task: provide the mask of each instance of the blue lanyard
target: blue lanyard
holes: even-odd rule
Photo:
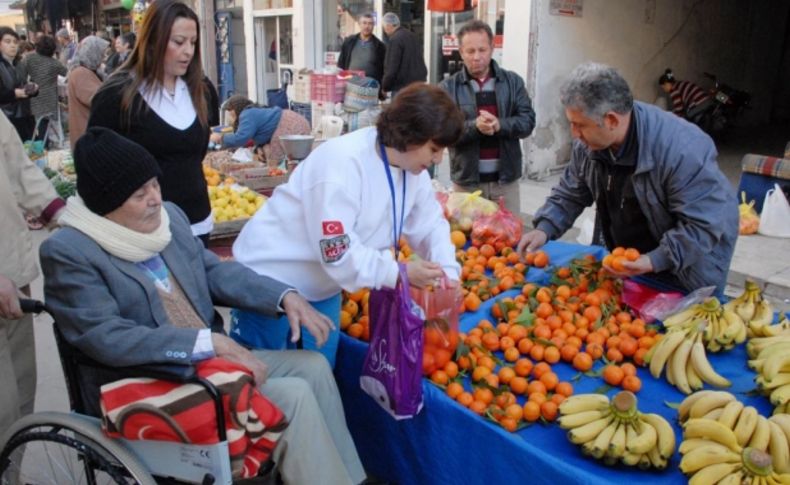
[[[392,201],[393,223],[393,228],[394,246],[397,250],[399,241],[402,233],[404,223],[405,209],[406,181],[406,172],[403,173],[402,196],[401,212],[400,216],[400,227],[398,227],[397,222],[396,202],[395,193],[395,189],[390,167],[388,158],[383,143],[379,143],[380,152],[387,176]]]

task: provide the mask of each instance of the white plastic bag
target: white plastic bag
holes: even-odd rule
[[[773,189],[767,191],[760,219],[758,232],[763,235],[775,237],[790,238],[790,205],[782,190],[778,184],[775,184]]]

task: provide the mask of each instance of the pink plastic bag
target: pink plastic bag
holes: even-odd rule
[[[369,304],[371,333],[370,344],[364,361],[360,379],[360,387],[397,420],[414,417],[422,409],[423,401],[422,388],[423,320],[422,311],[411,299],[405,265],[400,264],[400,281],[395,289],[385,288],[371,291]]]

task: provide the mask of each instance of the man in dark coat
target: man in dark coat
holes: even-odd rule
[[[384,65],[384,73],[382,83],[382,91],[391,92],[393,97],[396,95],[397,91],[414,82],[425,82],[427,78],[427,69],[424,61],[421,43],[416,35],[407,29],[401,27],[399,18],[396,14],[389,12],[382,17],[383,28],[389,39]]]

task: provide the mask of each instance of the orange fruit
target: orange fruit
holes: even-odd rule
[[[602,377],[606,383],[612,386],[619,386],[623,380],[625,376],[624,371],[619,367],[615,365],[610,364],[605,367],[602,372]]]
[[[561,357],[560,350],[555,346],[550,346],[545,349],[543,357],[544,360],[551,364],[558,363]]]
[[[463,232],[458,230],[455,230],[450,233],[450,238],[453,245],[458,249],[462,249],[466,244],[467,240],[466,236]]]
[[[488,405],[481,401],[475,400],[469,405],[469,409],[473,412],[477,414],[482,416],[484,414],[488,407]]]
[[[523,407],[516,403],[508,405],[505,409],[505,415],[519,422],[523,417]]]
[[[629,362],[625,362],[627,363],[624,363],[620,366],[623,371],[625,376],[634,375],[636,375],[637,370],[635,366],[631,363]]]
[[[435,361],[433,354],[429,353],[423,353],[423,361],[422,366],[424,375],[430,375],[436,370],[436,366]]]
[[[514,394],[523,394],[527,391],[528,387],[528,383],[526,377],[516,376],[509,381],[509,385],[511,389]]]
[[[544,374],[551,371],[551,366],[544,362],[538,362],[533,369],[532,374],[535,379],[539,379]]]
[[[362,336],[364,329],[362,325],[358,323],[353,323],[348,326],[347,331],[348,335],[354,338],[358,339]]]
[[[547,390],[545,385],[542,381],[538,380],[534,380],[528,383],[527,390],[527,394],[537,393],[546,394]]]
[[[529,354],[530,351],[533,345],[533,343],[531,339],[527,338],[522,338],[524,339],[519,340],[517,347],[520,354],[525,354],[523,355]]]
[[[531,401],[536,403],[539,405],[548,400],[547,396],[544,393],[540,392],[534,392],[528,395],[528,401]]]
[[[531,401],[529,401],[524,404],[523,409],[523,417],[526,421],[531,422],[537,421],[540,417],[541,413],[540,405]]]
[[[624,252],[624,254],[623,254],[628,261],[635,261],[640,257],[640,253],[637,249],[633,248],[627,248]]]
[[[551,401],[546,401],[540,405],[541,413],[544,419],[550,422],[555,420],[557,416],[558,412],[558,406],[555,402]]]
[[[473,395],[475,400],[484,402],[487,405],[493,402],[494,396],[493,391],[486,387],[478,387],[473,391]]]
[[[514,369],[510,367],[501,367],[497,375],[498,375],[500,382],[504,384],[508,384],[512,379],[517,376]]]
[[[351,317],[353,317],[357,315],[359,311],[359,306],[356,302],[352,300],[347,300],[343,305],[342,310],[347,312]]]
[[[450,382],[447,386],[446,393],[450,398],[454,399],[459,398],[460,394],[464,392],[464,388],[460,383],[456,382]]]
[[[540,382],[543,383],[547,391],[551,391],[554,390],[559,381],[558,376],[553,372],[547,372],[540,377]]]
[[[455,378],[459,372],[459,368],[457,363],[453,361],[448,361],[445,365],[443,369],[447,376],[451,379]]]
[[[622,353],[619,349],[613,348],[609,348],[606,353],[606,359],[612,362],[619,363],[623,361],[624,357]]]
[[[615,247],[611,252],[612,255],[615,256],[623,256],[625,252],[625,248],[621,247]]]
[[[457,400],[460,404],[467,408],[471,405],[474,400],[474,399],[473,395],[469,392],[467,391],[463,391],[462,393],[458,395]]]
[[[533,265],[538,268],[542,268],[546,267],[549,263],[549,256],[543,251],[538,251],[535,255]]]
[[[341,310],[340,315],[340,329],[345,331],[352,322],[352,318],[351,315],[347,312],[343,310]]]
[[[446,372],[442,370],[435,370],[430,377],[431,381],[437,384],[443,385],[447,385],[449,381],[449,378]]]
[[[533,367],[532,361],[526,358],[521,358],[516,361],[514,366],[514,370],[517,376],[524,377],[528,377]]]
[[[519,351],[516,347],[512,347],[505,350],[504,355],[505,361],[510,362],[514,362],[518,360],[521,355]]]
[[[476,366],[472,374],[472,381],[477,382],[482,380],[493,371],[487,367],[483,366]]]
[[[572,395],[574,391],[571,383],[566,381],[562,381],[557,384],[555,388],[555,393],[560,394],[566,397],[568,397]]]
[[[504,416],[499,422],[502,427],[506,430],[511,433],[516,431],[518,427],[518,421],[508,416]]]
[[[593,359],[591,355],[585,352],[579,352],[573,359],[573,367],[578,370],[584,372],[589,371],[592,367],[593,363]]]
[[[579,352],[578,348],[570,344],[566,344],[560,349],[560,353],[561,357],[564,362],[572,362],[574,358]]]
[[[641,389],[642,384],[640,379],[635,375],[628,375],[623,378],[621,385],[623,389],[636,393]]]

